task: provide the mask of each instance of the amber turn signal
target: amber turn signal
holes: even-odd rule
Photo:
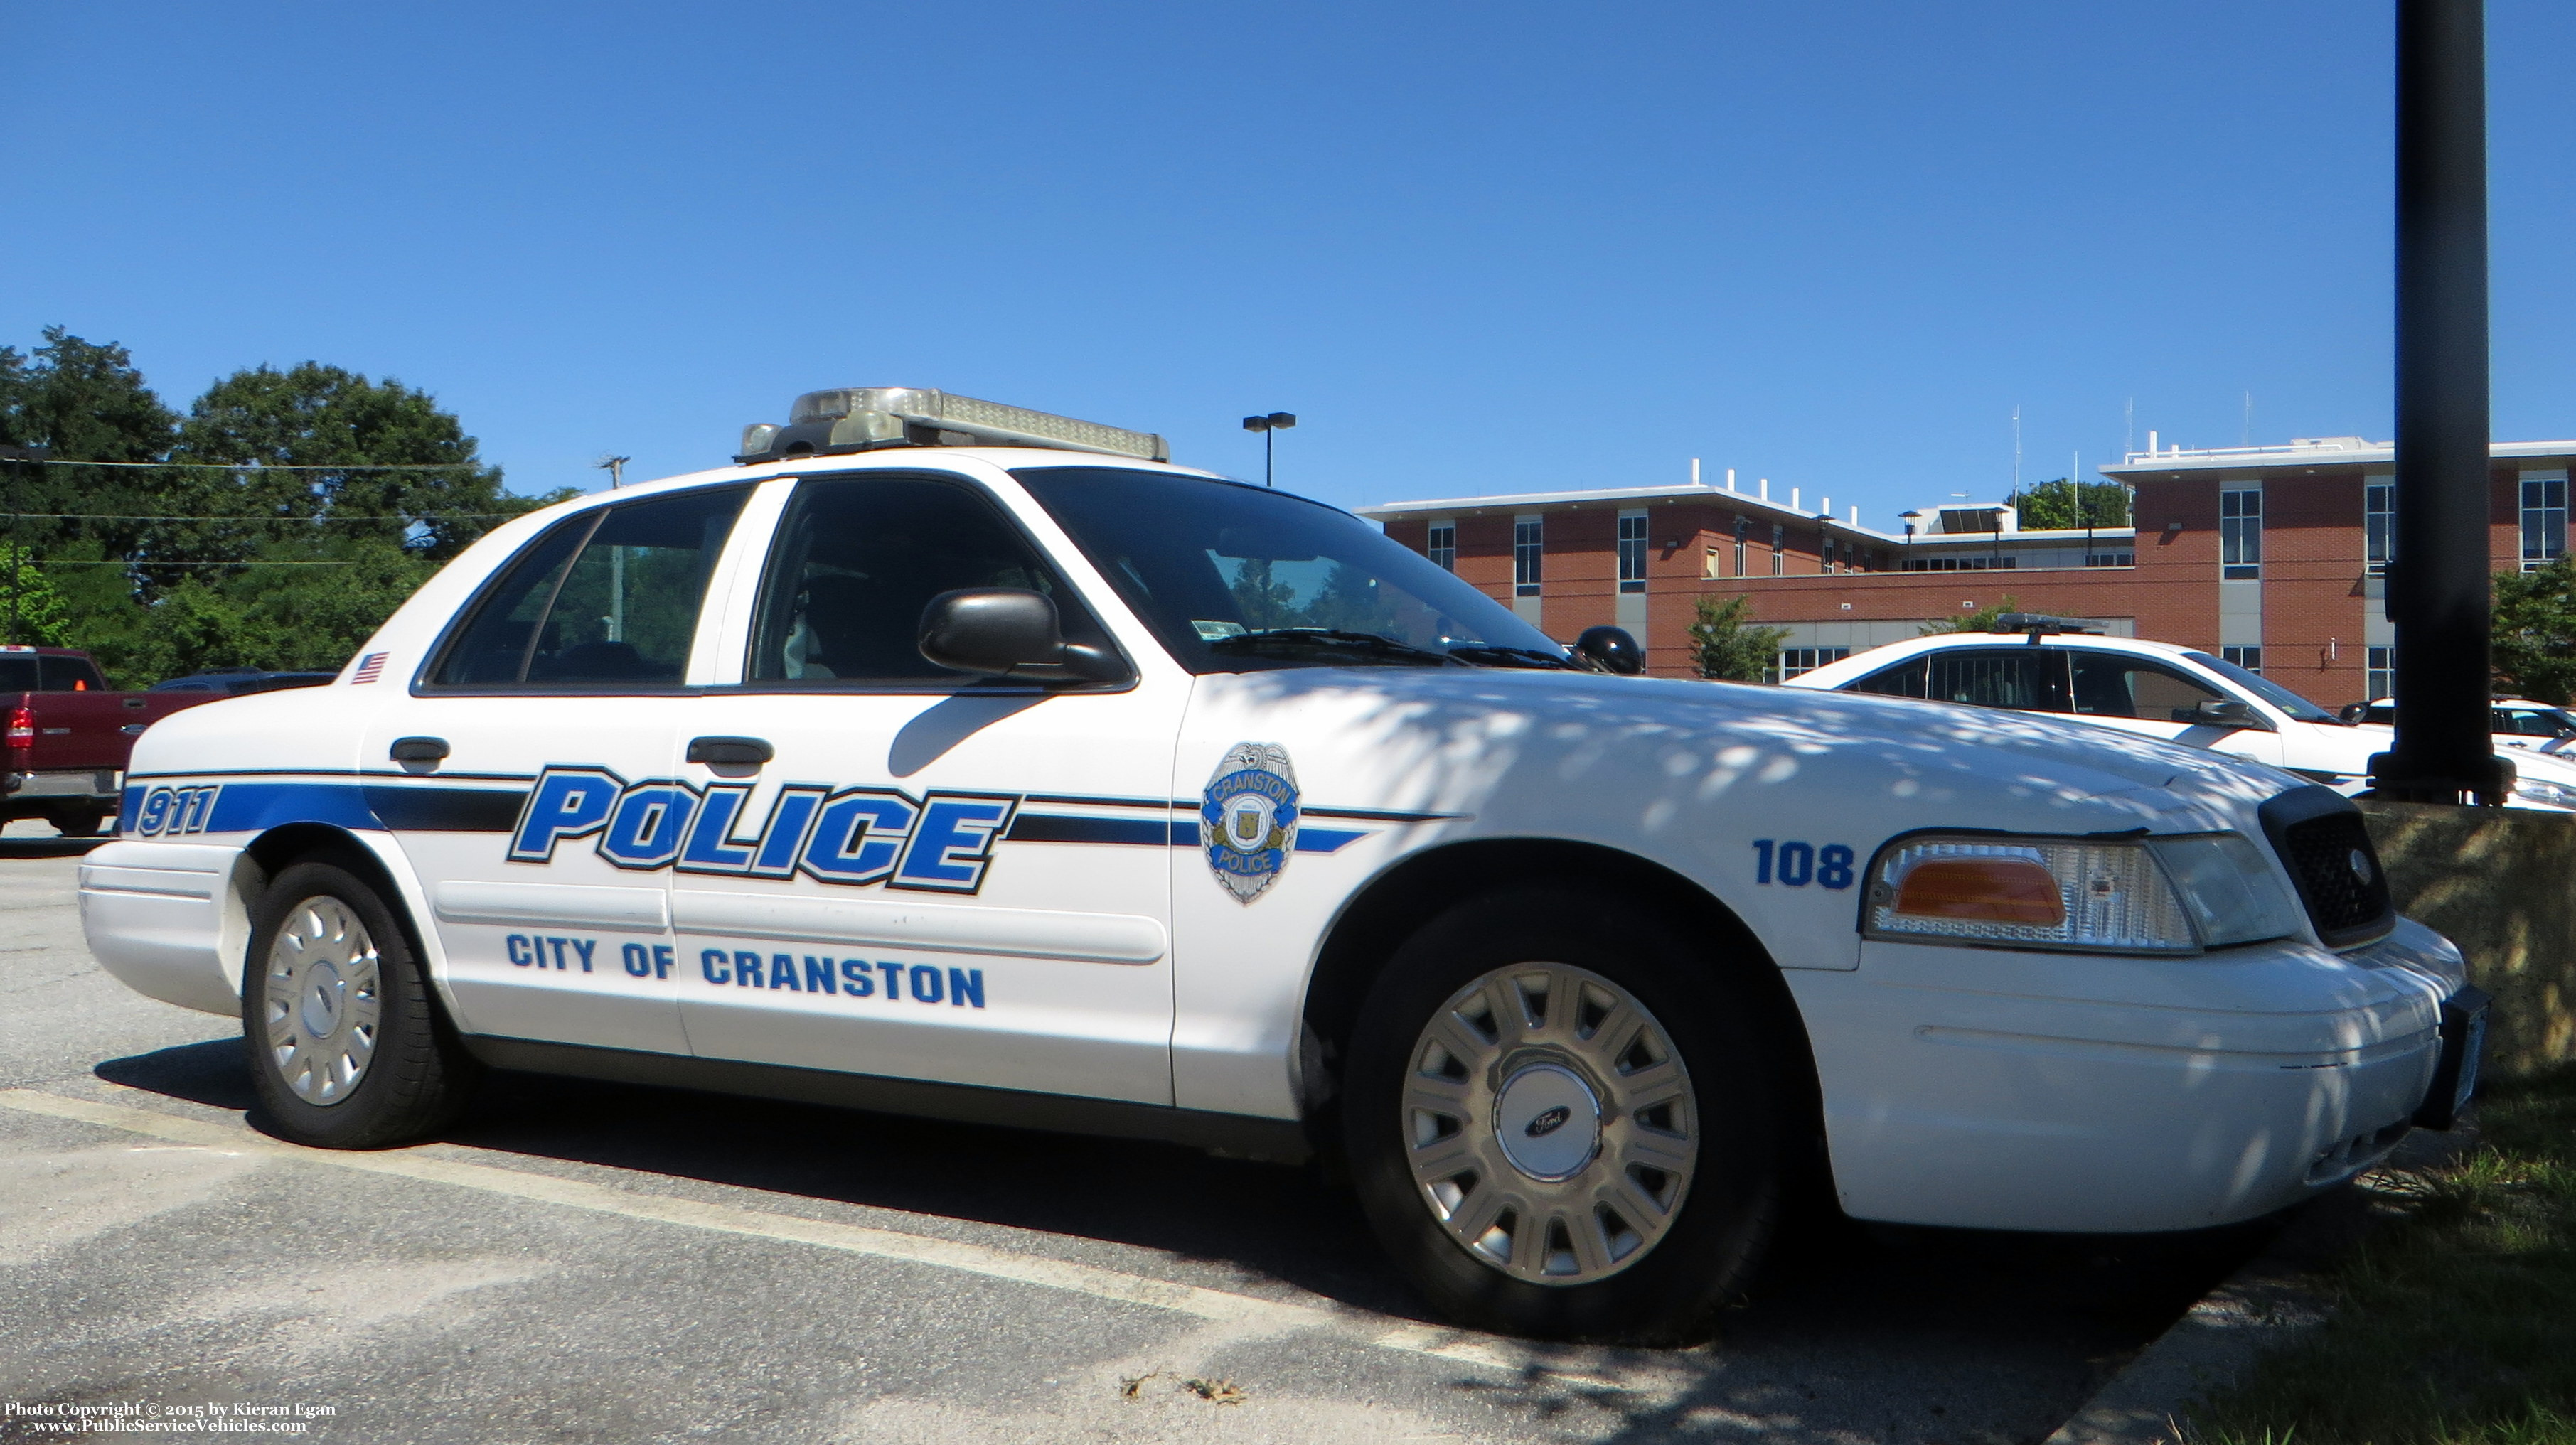
[[[1928,858],[1906,872],[1898,885],[1894,913],[1918,917],[1960,919],[2046,927],[2063,925],[2066,915],[2056,878],[2041,863],[2021,857],[1985,857]]]

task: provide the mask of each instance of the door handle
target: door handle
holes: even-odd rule
[[[759,766],[767,763],[775,757],[772,745],[764,739],[732,736],[695,737],[688,743],[686,761],[697,764]]]
[[[436,763],[450,756],[450,746],[445,739],[434,737],[412,736],[399,738],[392,742],[388,753],[392,761],[405,763]]]

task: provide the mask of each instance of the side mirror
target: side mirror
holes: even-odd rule
[[[1051,682],[1124,681],[1130,676],[1122,660],[1101,648],[1063,642],[1056,607],[1043,593],[1021,589],[988,588],[949,591],[932,598],[921,617],[918,644],[922,656],[939,666],[965,672]]]
[[[2344,705],[2338,712],[2339,721],[2347,725],[2359,725],[2367,714],[2368,705],[2365,701]]]
[[[1637,675],[1643,671],[1645,659],[1642,647],[1630,633],[1618,627],[1605,625],[1589,628],[1580,634],[1574,646],[1574,652],[1595,670],[1620,675]]]
[[[2191,709],[2178,711],[2177,720],[2194,724],[2233,728],[2270,730],[2270,725],[2249,703],[2239,700],[2212,700],[2203,702]]]

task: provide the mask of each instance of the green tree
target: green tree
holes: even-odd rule
[[[375,540],[433,560],[445,560],[501,521],[557,498],[518,498],[503,492],[501,471],[479,461],[475,439],[425,391],[310,361],[282,372],[264,365],[235,372],[197,398],[178,430],[171,460],[197,464],[174,489],[186,501],[165,511],[232,520],[170,523],[154,539],[167,556],[214,560],[248,559],[269,543],[320,532],[336,540]],[[242,468],[237,471],[209,471],[208,464]]]
[[[1790,635],[1788,629],[1752,624],[1747,618],[1751,599],[1743,594],[1728,599],[1706,594],[1697,600],[1697,620],[1690,630],[1694,662],[1701,676],[1715,680],[1759,683],[1777,663],[1780,644]]]
[[[2128,487],[2112,482],[2077,482],[2066,477],[2036,484],[2008,495],[2005,501],[2017,509],[2019,527],[2028,530],[2076,530],[2088,527],[2124,527],[2131,524],[2131,499]]]
[[[2563,556],[2531,572],[2498,573],[2493,580],[2492,666],[2498,688],[2510,694],[2563,705],[2576,693],[2576,563]]]
[[[243,369],[214,383],[182,420],[161,404],[121,346],[91,343],[53,326],[30,356],[0,346],[0,446],[48,448],[49,461],[0,460],[0,513],[47,515],[0,518],[0,539],[32,549],[63,608],[67,641],[93,651],[113,682],[132,686],[209,666],[334,668],[442,562],[505,519],[575,494],[570,488],[532,499],[503,492],[501,472],[479,459],[474,438],[426,392],[320,363]],[[63,465],[72,461],[170,464],[113,468]]]
[[[46,449],[56,459],[131,463],[163,460],[175,433],[176,418],[146,383],[121,345],[89,343],[58,326],[46,328],[31,360],[10,347],[0,347],[0,446]],[[78,467],[0,460],[0,513],[0,536],[48,556],[65,543],[94,538],[110,556],[132,555],[140,543],[144,524],[51,514],[106,514],[119,517],[151,512],[168,476],[152,469]]]
[[[66,646],[69,638],[68,615],[63,602],[30,550],[0,541],[0,643],[45,646]]]
[[[1949,634],[1991,632],[2001,615],[2019,610],[2015,597],[2008,593],[1998,602],[1963,613],[1955,617],[1928,620],[1920,629],[1920,634],[1925,636]]]

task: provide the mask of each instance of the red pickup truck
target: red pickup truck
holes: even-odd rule
[[[5,718],[5,771],[0,773],[0,821],[43,817],[66,836],[93,836],[117,813],[123,773],[135,738],[161,716],[224,696],[214,692],[111,692],[87,653],[60,648],[0,645],[0,718]]]

